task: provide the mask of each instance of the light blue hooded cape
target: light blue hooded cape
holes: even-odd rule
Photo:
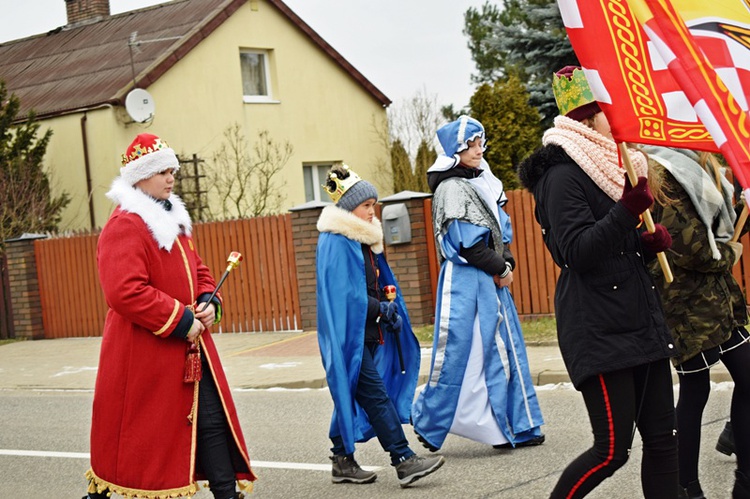
[[[454,219],[441,228],[441,234],[438,238],[441,252],[445,259],[442,263],[438,285],[432,362],[428,383],[415,401],[412,412],[414,428],[431,446],[441,448],[454,421],[463,380],[468,365],[474,322],[478,318],[484,357],[485,380],[490,404],[497,423],[506,438],[513,446],[541,435],[542,415],[529,370],[525,346],[516,308],[508,287],[497,289],[491,275],[467,263],[459,254],[460,247],[470,247],[482,240],[487,244],[492,234],[489,228]],[[498,206],[503,243],[511,243],[512,233],[509,216]],[[462,195],[454,190],[443,194],[455,198]],[[479,195],[472,201],[480,204]],[[436,198],[442,194],[438,188]]]

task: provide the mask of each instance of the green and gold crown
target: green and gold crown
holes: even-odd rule
[[[322,185],[331,198],[334,203],[338,203],[344,193],[350,189],[354,185],[362,179],[346,165],[341,166],[345,172],[348,172],[348,176],[344,178],[339,178],[339,175],[335,172],[329,172],[326,183]]]
[[[557,105],[561,115],[566,115],[575,109],[596,101],[584,73],[582,69],[575,69],[572,73],[571,77],[554,75],[552,85],[553,91]]]

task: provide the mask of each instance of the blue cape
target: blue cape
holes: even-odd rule
[[[354,443],[367,441],[375,435],[365,412],[354,399],[361,363],[368,298],[367,300],[364,260],[360,243],[339,234],[324,232],[319,235],[316,256],[317,278],[317,331],[320,350],[328,384],[334,404],[334,409],[329,432],[330,437],[341,436],[347,454],[354,454]],[[408,423],[420,368],[420,346],[413,333],[401,291],[383,255],[377,256],[380,271],[379,282],[380,287],[390,284],[396,285],[398,311],[404,321],[400,337],[406,373],[401,375],[394,335],[384,329],[383,336],[385,343],[378,348],[374,359],[389,396],[395,407],[402,424]]]

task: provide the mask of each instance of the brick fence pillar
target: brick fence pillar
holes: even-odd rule
[[[428,238],[432,238],[432,227],[426,227],[424,208],[425,198],[430,198],[431,194],[409,191],[403,191],[379,200],[384,207],[401,202],[405,204],[409,215],[412,240],[408,243],[388,245],[386,236],[386,258],[401,288],[408,310],[411,322],[415,326],[429,324],[434,322],[434,299],[430,280],[431,276],[428,255]]]
[[[44,338],[43,320],[34,246],[34,240],[43,239],[48,236],[37,234],[25,234],[18,238],[6,240],[5,244],[10,287],[10,300],[15,338],[38,339]]]
[[[315,259],[317,242],[319,233],[316,226],[321,211],[328,203],[317,202],[313,201],[290,209],[291,214],[292,234],[297,271],[298,293],[300,305],[301,326],[304,331],[317,329],[316,314],[316,263]]]

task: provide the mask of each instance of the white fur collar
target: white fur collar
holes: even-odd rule
[[[347,210],[338,207],[334,205],[329,205],[323,209],[317,223],[317,229],[321,232],[328,232],[342,235],[352,240],[369,245],[374,253],[378,254],[383,252],[383,234],[381,222],[375,217],[371,223],[361,219]]]
[[[139,215],[149,228],[154,238],[160,247],[170,252],[176,238],[182,233],[191,236],[191,221],[190,216],[180,198],[174,194],[170,195],[169,200],[172,204],[171,211],[166,211],[160,203],[139,189],[132,186],[120,176],[113,181],[110,191],[106,194],[108,198],[117,203],[122,210]]]

